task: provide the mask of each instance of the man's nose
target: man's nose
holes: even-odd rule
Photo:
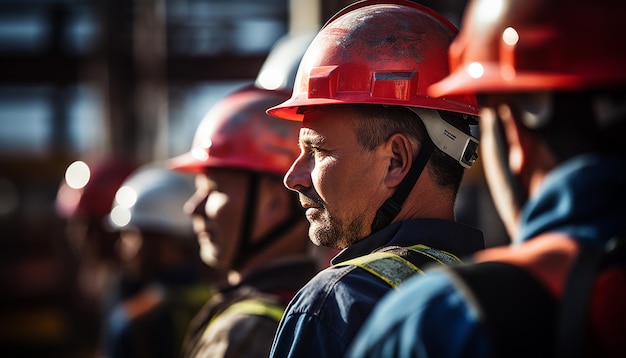
[[[300,191],[311,186],[310,166],[309,159],[303,152],[293,163],[290,168],[285,175],[283,182],[286,187],[291,190],[296,191]]]
[[[183,209],[186,214],[191,216],[198,215],[205,215],[204,210],[205,205],[208,197],[206,195],[202,195],[195,193],[187,200],[183,206]]]

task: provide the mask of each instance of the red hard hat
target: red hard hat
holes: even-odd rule
[[[450,47],[450,61],[452,74],[429,89],[429,95],[444,96],[463,94],[587,89],[626,83],[626,44],[620,36],[626,32],[626,22],[624,18],[626,3],[622,0],[600,0],[591,2],[578,0],[475,0],[468,6],[459,35]]]
[[[104,158],[87,163],[80,161],[72,163],[66,170],[65,177],[58,190],[55,204],[58,214],[64,218],[83,217],[98,220],[103,219],[110,211],[117,190],[130,173],[135,169],[134,165],[117,158]],[[74,184],[78,176],[78,185]]]
[[[207,168],[233,168],[284,175],[299,154],[297,142],[300,125],[266,115],[266,109],[287,99],[289,95],[283,92],[266,90],[248,86],[228,95],[214,106],[204,117],[198,127],[190,151],[169,161],[172,169],[189,172],[203,172]]]
[[[268,110],[268,114],[285,119],[302,120],[302,115],[298,113],[298,107],[332,104],[382,104],[428,108],[477,115],[476,101],[472,96],[433,98],[426,94],[427,87],[448,75],[447,49],[458,30],[444,17],[428,8],[410,1],[397,0],[388,2],[374,1],[363,1],[350,5],[330,19],[319,32],[307,50],[299,66],[292,96],[289,100]]]

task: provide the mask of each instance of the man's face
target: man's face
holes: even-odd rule
[[[243,217],[248,176],[243,172],[221,169],[211,169],[209,173],[198,174],[195,181],[196,191],[185,205],[185,210],[192,216],[194,229],[199,241],[201,258],[207,265],[221,269],[231,269],[235,258],[243,224]]]
[[[391,161],[385,156],[380,146],[369,152],[358,143],[353,127],[354,120],[358,120],[350,111],[339,106],[332,108],[319,107],[305,114],[299,138],[301,153],[292,165],[285,177],[285,185],[290,189],[298,192],[301,204],[306,210],[306,217],[310,223],[309,234],[310,238],[315,244],[340,249],[347,247],[371,233],[371,224],[376,212],[390,193],[383,182],[385,172]]]

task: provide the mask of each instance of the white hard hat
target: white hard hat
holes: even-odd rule
[[[193,237],[192,220],[183,210],[183,205],[194,192],[193,177],[170,170],[160,164],[150,164],[140,168],[130,175],[117,191],[114,204],[109,217],[109,222],[116,230],[124,230],[130,228],[187,237]]]
[[[293,88],[297,71],[302,58],[309,45],[317,33],[317,31],[306,31],[308,32],[290,33],[285,35],[277,41],[270,51],[258,74],[254,84],[257,87],[269,90],[274,90],[285,91],[291,93]]]

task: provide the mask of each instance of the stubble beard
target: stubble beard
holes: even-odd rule
[[[344,223],[338,219],[329,215],[326,211],[321,219],[313,221],[310,220],[309,233],[309,238],[315,245],[328,247],[335,249],[344,249],[361,239],[360,232],[363,226],[363,219],[359,217],[356,218],[347,224]]]

